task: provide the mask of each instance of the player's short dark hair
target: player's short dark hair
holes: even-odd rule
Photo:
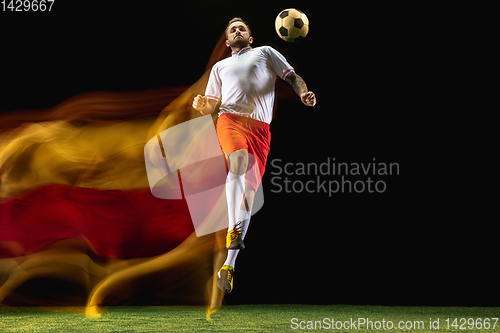
[[[231,24],[235,22],[241,22],[245,24],[248,30],[250,37],[251,35],[251,30],[249,24],[242,19],[243,18],[238,17],[234,17],[234,18],[230,20],[225,30],[225,36],[227,40],[228,34],[228,29]]]

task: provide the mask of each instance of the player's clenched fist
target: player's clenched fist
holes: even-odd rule
[[[206,96],[198,95],[194,98],[192,105],[194,109],[203,113],[204,110],[207,104],[208,99],[207,98]]]
[[[314,93],[310,91],[307,92],[300,95],[301,100],[305,106],[315,106],[316,102],[316,98]]]

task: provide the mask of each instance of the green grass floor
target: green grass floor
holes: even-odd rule
[[[500,308],[474,307],[399,307],[377,306],[327,305],[229,305],[212,315],[212,321],[206,321],[205,307],[173,306],[125,306],[107,307],[100,319],[91,319],[82,314],[84,308],[68,307],[0,307],[0,332],[202,332],[206,331],[223,332],[286,332],[309,331],[362,332],[500,332],[500,322],[493,328],[495,320],[489,319],[490,329],[476,329],[476,322],[485,322],[485,318],[500,318]],[[350,323],[352,319],[358,329],[334,329],[327,327],[339,321]],[[420,322],[422,326],[409,329],[400,329],[396,326],[401,320],[406,327]],[[372,321],[374,327],[359,326],[359,318]],[[439,318],[440,329],[430,328],[430,320],[434,322]],[[386,329],[377,329],[377,325],[382,325],[385,320]],[[458,318],[456,328],[452,326],[454,318]],[[450,329],[447,328],[446,318],[450,318]],[[388,330],[390,320],[394,327]],[[460,325],[465,322],[461,329]]]

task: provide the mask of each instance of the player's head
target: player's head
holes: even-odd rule
[[[225,43],[227,47],[236,48],[241,48],[245,47],[249,45],[253,42],[253,38],[251,35],[251,31],[247,23],[242,19],[238,17],[234,17],[236,18],[231,19],[228,24],[225,31],[226,42]]]

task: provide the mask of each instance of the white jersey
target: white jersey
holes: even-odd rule
[[[253,48],[249,46],[237,52],[232,52],[232,56],[216,63],[212,68],[205,93],[205,97],[218,101],[222,98],[219,114],[226,112],[249,117],[270,124],[272,115],[275,93],[275,87],[276,75],[283,79],[294,69],[279,52],[268,46]]]

